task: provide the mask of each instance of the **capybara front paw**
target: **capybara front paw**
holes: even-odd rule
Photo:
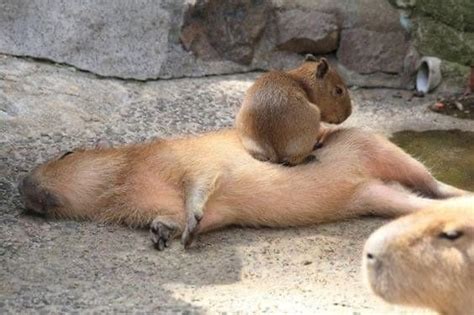
[[[202,219],[203,215],[202,213],[196,213],[192,212],[194,213],[190,213],[187,219],[187,223],[185,227],[184,231],[182,235],[181,241],[185,248],[188,248],[191,244],[197,234],[199,223]]]
[[[150,231],[151,239],[153,243],[155,248],[160,251],[164,250],[164,248],[169,246],[169,242],[175,235],[179,229],[178,225],[172,222],[168,222],[160,218],[156,218],[150,225]]]

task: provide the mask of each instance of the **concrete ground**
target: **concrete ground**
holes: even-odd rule
[[[89,222],[57,221],[24,214],[16,189],[17,180],[35,165],[73,147],[91,145],[97,138],[106,137],[116,144],[137,141],[147,138],[191,133],[231,126],[235,111],[245,91],[257,74],[245,74],[192,79],[142,82],[104,79],[63,66],[4,56],[0,58],[0,313],[119,312],[166,312],[211,313],[231,312],[373,314],[412,314],[414,310],[390,306],[374,297],[361,281],[360,260],[363,243],[370,233],[387,221],[377,218],[364,218],[310,227],[273,230],[263,229],[232,228],[200,236],[192,249],[185,252],[177,241],[164,252],[154,251],[146,231]],[[352,93],[356,111],[345,125],[370,128],[387,134],[400,130],[453,129],[474,130],[472,121],[443,116],[427,111],[426,106],[434,100],[434,96],[409,100],[410,93],[405,91],[354,89]]]

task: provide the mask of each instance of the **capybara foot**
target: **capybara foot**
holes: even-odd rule
[[[181,242],[184,246],[185,249],[189,247],[197,234],[199,223],[202,219],[203,215],[203,213],[199,212],[193,212],[191,213],[190,213],[187,219],[187,223],[185,227],[184,231],[182,235]]]
[[[164,248],[169,246],[170,240],[177,234],[179,230],[179,225],[176,223],[159,217],[154,219],[150,226],[150,231],[151,239],[153,243],[155,248],[160,251],[164,250]]]

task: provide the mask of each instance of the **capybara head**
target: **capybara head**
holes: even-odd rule
[[[388,302],[429,308],[444,314],[471,314],[474,310],[474,197],[461,197],[437,202],[433,207],[399,219],[380,228],[371,235],[365,245],[363,261],[363,269],[369,285],[373,292]]]
[[[71,211],[79,209],[82,217],[87,216],[88,208],[93,209],[100,200],[101,195],[106,187],[106,183],[116,176],[122,160],[113,150],[99,148],[92,150],[77,150],[65,153],[38,166],[21,180],[18,187],[20,194],[26,208],[40,214],[61,217],[76,217]]]
[[[307,55],[304,63],[298,68],[289,72],[301,78],[304,83],[310,101],[318,106],[321,112],[321,120],[329,123],[340,124],[349,117],[352,111],[352,107],[350,97],[346,86],[342,78],[333,67],[331,67],[327,60],[323,57],[317,62],[315,57],[311,55]]]

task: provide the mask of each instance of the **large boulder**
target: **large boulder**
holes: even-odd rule
[[[400,32],[387,32],[383,33],[360,28],[355,28],[342,31],[340,45],[337,54],[339,61],[347,67],[362,74],[377,72],[396,73],[402,72],[404,59],[408,49],[408,42],[404,33]]]
[[[278,12],[277,17],[278,38],[277,45],[278,49],[299,53],[326,54],[336,50],[338,46],[339,30],[336,15],[313,10],[291,9]]]
[[[157,76],[165,60],[170,30],[172,26],[169,9],[165,8],[165,2],[152,0],[120,1],[95,0],[73,1],[48,0],[42,1],[15,0],[2,0],[0,4],[0,52],[49,59],[57,62],[71,64],[81,69],[94,72],[100,75],[127,78],[144,79]]]
[[[238,63],[249,65],[252,61],[256,45],[262,35],[270,13],[270,2],[266,1],[252,0],[231,1],[209,0],[199,0],[192,5],[188,6],[185,16],[181,33],[181,39],[186,49],[193,51],[197,56],[206,59],[226,59],[234,61]]]

